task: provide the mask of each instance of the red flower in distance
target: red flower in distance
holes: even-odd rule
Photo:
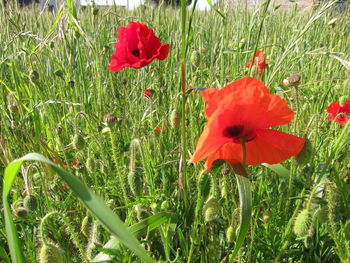
[[[251,66],[257,65],[258,69],[258,74],[261,74],[263,70],[268,64],[265,63],[265,55],[261,50],[257,50],[255,55],[255,59],[254,63],[252,63],[252,59],[250,59],[248,64],[245,66],[248,68],[253,67]]]
[[[339,101],[336,101],[329,105],[327,111],[329,114],[329,116],[325,119],[334,120],[340,124],[345,125],[350,118],[350,100],[347,100],[343,106],[341,106]]]
[[[144,92],[144,96],[147,98],[149,98],[156,92],[152,89],[145,89]]]
[[[224,160],[233,166],[243,162],[243,153],[241,141],[244,140],[246,148],[246,164],[251,165],[255,165],[263,163],[275,164],[284,161],[297,154],[302,150],[305,140],[296,136],[275,130],[270,129],[270,127],[290,123],[294,117],[294,113],[287,105],[285,100],[274,94],[271,94],[262,82],[254,78],[246,77],[228,85],[222,89],[207,89],[201,92],[201,94],[207,104],[206,113],[208,121],[198,141],[196,149],[189,163],[193,163],[208,158],[205,165],[207,170],[210,170],[214,161],[219,159]]]
[[[117,36],[120,41],[114,44],[115,48],[115,52],[111,57],[110,65],[108,67],[109,70],[113,72],[117,72],[125,68],[125,67],[140,68],[149,64],[156,58],[160,60],[164,60],[168,56],[169,50],[169,44],[161,44],[160,40],[155,35],[152,29],[150,29],[145,25],[138,22],[129,22],[128,27],[119,27]]]

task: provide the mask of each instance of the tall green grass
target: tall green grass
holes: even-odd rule
[[[137,238],[150,257],[162,262],[228,262],[235,244],[226,238],[226,230],[231,225],[235,230],[239,224],[239,202],[237,185],[233,176],[224,175],[223,166],[215,168],[210,175],[212,184],[210,194],[218,199],[217,220],[205,222],[202,209],[196,216],[198,178],[203,168],[201,164],[187,166],[188,188],[188,208],[183,206],[179,171],[186,162],[181,159],[180,130],[170,128],[169,117],[174,108],[180,112],[182,95],[180,77],[181,47],[180,10],[162,7],[154,9],[145,6],[131,12],[118,7],[79,10],[75,16],[66,6],[54,13],[44,12],[36,8],[22,9],[11,6],[0,11],[0,93],[1,99],[0,170],[4,171],[11,161],[34,151],[52,160],[56,159],[103,199]],[[258,166],[249,168],[253,200],[253,208],[250,228],[238,257],[239,262],[345,262],[350,259],[349,234],[350,205],[349,190],[349,133],[345,127],[325,119],[327,106],[349,92],[349,12],[338,13],[320,8],[310,12],[276,9],[272,4],[265,13],[263,6],[254,10],[230,9],[224,6],[219,7],[225,18],[214,11],[193,14],[191,31],[188,40],[188,54],[200,50],[200,65],[196,67],[186,60],[187,87],[220,87],[249,74],[264,81],[271,91],[284,97],[296,114],[294,122],[280,129],[299,136],[306,136],[312,143],[314,151],[311,161],[301,167],[292,159],[279,166]],[[45,222],[45,238],[63,248],[66,262],[83,262],[79,247],[83,249],[88,257],[113,258],[111,262],[139,262],[139,258],[118,241],[109,237],[110,233],[92,220],[92,215],[49,167],[40,163],[25,163],[11,190],[9,199],[13,213],[20,207],[25,196],[25,177],[31,184],[31,192],[38,198],[39,208],[25,217],[14,219],[26,262],[37,262],[42,240],[39,234],[40,221],[50,212],[57,211],[73,226],[68,231],[59,219],[50,217]],[[141,70],[127,69],[113,74],[107,70],[118,26],[126,26],[128,21],[139,21],[154,29],[161,42],[171,44],[170,56],[164,61],[156,61]],[[192,153],[205,122],[204,102],[195,88],[187,97],[187,148]],[[142,193],[136,197],[127,184],[130,159],[130,143],[135,137],[141,141],[135,157],[136,167],[142,182]],[[314,232],[305,238],[298,237],[292,232],[296,219],[303,209],[310,209],[313,216],[311,226]],[[111,132],[115,135],[118,162],[116,170],[109,133],[99,129],[105,113],[113,113],[119,118]],[[269,65],[260,76],[245,67],[257,48],[263,50]],[[5,263],[10,254],[5,232],[4,220],[0,220],[0,257]],[[297,98],[293,89],[282,85],[283,81],[291,72],[302,75]],[[71,145],[76,132],[85,138],[86,146],[78,151]],[[126,181],[129,203],[124,201],[117,171]],[[87,215],[90,221],[87,228],[96,229],[85,236],[81,230],[83,220]],[[155,89],[155,95],[150,99],[143,97],[143,89]],[[87,159],[96,161],[94,169],[86,169]],[[334,27],[327,26],[333,17],[340,18]],[[72,238],[72,230],[79,238],[79,246]],[[243,37],[247,42],[243,48],[239,44]],[[82,163],[82,168],[77,168],[77,162]],[[162,132],[154,132],[161,126]]]

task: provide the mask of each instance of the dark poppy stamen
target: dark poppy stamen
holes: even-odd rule
[[[240,125],[236,125],[238,126],[233,126],[229,127],[224,130],[224,135],[228,137],[235,138],[239,136],[242,132],[244,130],[244,126]]]
[[[134,56],[135,56],[139,58],[140,58],[140,51],[137,49],[136,49],[131,52]]]

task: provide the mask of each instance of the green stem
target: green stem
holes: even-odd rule
[[[182,99],[182,109],[181,128],[181,132],[182,154],[182,166],[181,171],[183,182],[183,195],[185,207],[188,207],[188,201],[187,192],[189,185],[187,175],[187,170],[186,161],[187,151],[186,116],[186,60],[186,50],[187,44],[186,46],[187,41],[186,36],[186,0],[181,0],[181,28],[182,32],[181,47],[181,53],[182,57],[181,60],[181,77]]]
[[[120,172],[118,161],[116,145],[115,137],[113,132],[112,129],[111,129],[109,133],[110,135],[110,140],[112,148],[113,158],[118,176],[119,180],[119,184],[122,190],[122,192],[125,204],[128,204],[128,199],[126,190],[124,182],[121,171]]]

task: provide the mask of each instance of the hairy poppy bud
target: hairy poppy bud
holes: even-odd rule
[[[226,234],[227,240],[230,244],[231,243],[234,241],[235,235],[235,231],[233,226],[229,226],[226,231]]]
[[[23,203],[23,205],[25,209],[26,209],[30,212],[31,212],[35,211],[38,207],[38,202],[37,198],[33,195],[28,195],[24,198]]]
[[[103,122],[109,127],[113,127],[115,124],[117,120],[117,118],[114,114],[108,113],[109,114],[105,114],[103,117]]]
[[[193,65],[196,67],[198,67],[200,64],[200,53],[197,51],[193,51],[191,54],[190,61],[192,64]]]
[[[246,43],[246,39],[243,38],[243,40],[242,38],[239,44],[239,48],[242,49],[245,47]]]
[[[313,147],[309,139],[306,139],[305,143],[302,149],[295,157],[295,159],[298,165],[304,165],[308,163],[311,159],[313,155]]]
[[[74,149],[80,151],[78,150],[82,150],[85,146],[85,140],[82,135],[78,134],[75,134],[74,138],[73,136],[73,140],[72,144]]]
[[[89,157],[86,162],[86,170],[87,168],[88,172],[92,172],[94,171],[96,166],[95,163],[94,159]]]
[[[82,234],[86,237],[88,237],[90,233],[89,222],[89,217],[87,216],[86,215],[82,221],[80,230]]]
[[[310,235],[310,230],[312,227],[312,216],[309,210],[305,209],[301,211],[297,216],[294,223],[293,231],[296,236],[302,238]]]
[[[348,99],[348,97],[346,96],[341,96],[339,100],[339,103],[340,107],[344,107],[344,106],[346,103]]]
[[[287,79],[290,87],[291,86],[295,86],[299,85],[300,80],[301,78],[299,74],[291,74]]]
[[[215,197],[211,196],[213,197],[209,197],[209,198],[206,202],[204,206],[204,215],[205,221],[210,222],[216,219],[218,215],[219,206],[219,202],[218,201]]]
[[[17,207],[13,212],[14,216],[18,218],[23,218],[27,217],[28,213],[28,210],[26,208],[22,207]]]
[[[199,176],[197,184],[198,192],[199,195],[202,200],[204,200],[209,196],[211,185],[211,178],[209,174],[204,171],[203,170]]]
[[[135,171],[130,171],[128,175],[128,180],[129,186],[132,192],[135,196],[139,196],[141,192],[142,187],[141,176]]]
[[[51,244],[46,244],[48,245],[43,245],[40,250],[39,257],[39,262],[42,263],[64,263],[64,254],[62,250],[63,249],[61,249],[55,245]]]
[[[170,123],[172,128],[176,128],[176,129],[180,127],[180,115],[178,111],[177,110],[173,110],[171,113],[170,118]]]

